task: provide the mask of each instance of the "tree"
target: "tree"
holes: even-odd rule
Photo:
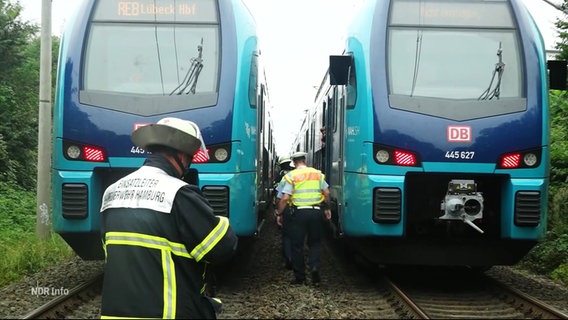
[[[555,48],[561,52],[557,56],[558,59],[563,60],[568,60],[568,22],[563,19],[558,18],[556,22],[555,21],[555,26],[558,32],[559,42],[556,43]],[[568,12],[568,0],[564,0],[564,2],[561,7],[562,11],[564,12],[564,16],[566,16],[566,12]]]
[[[565,91],[553,91],[550,95],[551,121],[551,184],[564,184],[568,179],[568,111],[568,93]],[[565,0],[560,9],[564,12],[564,18],[558,18],[555,24],[558,34],[559,40],[554,47],[560,51],[556,58],[560,60],[568,60],[568,21],[566,21],[568,9],[568,0]]]
[[[37,41],[38,26],[22,21],[20,17],[22,8],[18,2],[13,3],[9,1],[0,0],[0,120],[0,135],[2,142],[2,151],[3,155],[0,159],[0,176],[3,181],[14,182],[29,190],[35,187],[37,142],[37,116],[39,73],[39,60],[34,68],[30,61],[39,59],[39,54],[35,57],[31,56],[34,41]]]

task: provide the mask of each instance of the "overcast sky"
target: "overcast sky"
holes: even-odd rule
[[[273,109],[272,114],[279,121],[275,124],[277,149],[280,154],[286,153],[300,125],[304,109],[310,107],[317,89],[327,68],[328,56],[332,54],[339,54],[343,40],[342,31],[351,15],[364,0],[243,0],[249,7],[257,21],[263,56],[266,64],[269,92]],[[554,23],[561,13],[543,0],[523,0],[537,23],[545,41],[545,47],[549,50],[554,48],[557,36]],[[66,21],[81,0],[52,0],[52,33],[59,36],[62,32]],[[41,8],[43,0],[19,0],[24,9],[23,18],[34,23],[41,24]],[[548,0],[560,5],[562,0]]]

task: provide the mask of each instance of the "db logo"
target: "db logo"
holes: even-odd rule
[[[471,142],[471,127],[467,126],[448,126],[447,129],[447,137],[449,142]]]

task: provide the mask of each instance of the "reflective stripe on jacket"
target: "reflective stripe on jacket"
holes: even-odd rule
[[[308,206],[318,204],[324,201],[325,198],[322,191],[324,185],[325,175],[320,171],[311,167],[306,167],[302,168],[294,169],[284,176],[287,182],[293,186],[293,192],[291,196],[291,201],[294,206]]]

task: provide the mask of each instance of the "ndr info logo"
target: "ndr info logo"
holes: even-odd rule
[[[62,287],[58,288],[50,287],[42,287],[38,285],[35,286],[37,287],[32,287],[31,290],[31,294],[37,296],[55,296],[68,295],[70,290]]]

